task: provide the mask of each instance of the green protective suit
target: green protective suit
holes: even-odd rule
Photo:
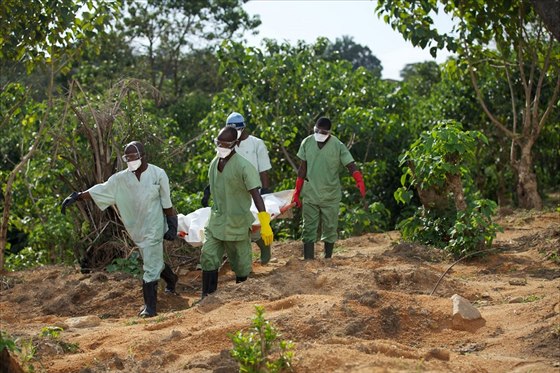
[[[318,238],[318,231],[320,226],[322,233],[320,239],[325,242],[334,243],[337,238],[337,233],[339,206],[342,197],[340,179],[340,170],[354,161],[347,147],[337,138],[331,135],[323,147],[319,148],[318,144],[313,135],[303,139],[297,154],[300,159],[307,162],[307,176],[302,190],[303,216],[302,242],[316,242]]]
[[[213,202],[211,213],[205,232],[206,238],[201,251],[201,265],[203,271],[211,271],[219,269],[224,251],[225,249],[234,272],[240,277],[248,276],[252,268],[252,254],[250,238],[250,230],[254,217],[250,210],[252,201],[252,197],[248,191],[260,187],[260,177],[254,166],[240,155],[235,152],[227,162],[222,172],[218,171],[218,157],[214,158],[210,165],[208,174]]]
[[[261,172],[267,171],[272,168],[268,152],[265,144],[263,140],[254,136],[250,135],[236,146],[236,153],[242,156],[252,164],[257,170],[259,177]],[[261,238],[260,228],[251,233],[251,241],[256,242]]]
[[[143,281],[148,282],[159,280],[161,272],[164,268],[163,253],[163,236],[167,228],[163,209],[172,208],[170,196],[169,180],[164,170],[149,163],[147,168],[141,175],[139,181],[134,173],[127,170],[121,171],[111,176],[105,183],[94,185],[88,191],[93,200],[102,211],[112,205],[116,205],[118,209],[125,228],[140,251],[143,261]]]

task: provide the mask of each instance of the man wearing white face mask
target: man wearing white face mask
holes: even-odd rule
[[[236,153],[242,156],[254,166],[259,174],[261,183],[260,194],[264,195],[272,192],[270,185],[268,172],[272,167],[266,146],[263,140],[250,134],[246,126],[245,119],[240,113],[233,112],[226,118],[226,126],[232,127],[236,129],[238,134],[238,140],[235,147]],[[251,235],[251,240],[256,243],[260,250],[260,260],[261,264],[266,265],[271,259],[271,247],[265,244],[260,235],[260,231],[258,230]],[[209,188],[205,189],[204,197],[202,201],[202,206],[207,207],[210,194]]]
[[[178,277],[163,259],[163,239],[172,240],[176,238],[178,222],[177,215],[172,206],[170,195],[169,180],[164,170],[147,162],[143,144],[134,140],[125,146],[123,159],[127,164],[127,169],[113,174],[106,182],[95,185],[83,192],[74,192],[62,202],[62,213],[69,206],[77,201],[84,200],[93,200],[98,207],[103,210],[112,205],[116,205],[119,211],[123,223],[131,238],[138,248],[143,259],[143,287],[144,307],[139,315],[143,317],[151,317],[156,315],[157,293],[158,280],[161,276],[166,282],[166,292],[174,294]]]
[[[218,272],[225,251],[232,268],[236,275],[236,282],[240,283],[246,280],[252,269],[252,256],[250,236],[250,231],[254,218],[251,212],[251,199],[253,200],[258,211],[258,217],[261,227],[261,233],[264,243],[269,246],[273,240],[273,234],[270,224],[270,215],[266,212],[264,202],[259,192],[261,186],[258,173],[251,163],[235,151],[238,135],[234,128],[226,126],[220,132],[215,140],[217,155],[211,162],[208,173],[211,193],[214,199],[209,220],[205,230],[205,241],[202,247],[200,261],[202,269],[202,294],[203,298],[217,290],[218,280]]]
[[[341,198],[341,189],[339,173],[341,166],[345,166],[353,176],[363,199],[366,193],[362,175],[355,164],[354,160],[347,147],[337,138],[331,134],[331,122],[328,118],[320,117],[314,127],[314,134],[307,137],[303,140],[297,154],[301,161],[296,181],[296,186],[292,201],[299,207],[303,207],[303,224],[302,235],[304,259],[314,259],[314,247],[320,227],[321,231],[321,239],[324,243],[325,258],[331,258],[337,236],[338,217]],[[303,205],[300,199],[300,193],[303,198]]]

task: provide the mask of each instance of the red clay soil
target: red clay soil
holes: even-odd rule
[[[83,274],[75,267],[49,266],[18,272],[4,273],[0,278],[0,327],[22,350],[12,354],[25,371],[46,372],[238,372],[238,365],[229,355],[232,345],[229,334],[249,328],[257,305],[264,306],[264,317],[281,332],[281,338],[295,342],[293,365],[294,372],[560,372],[560,213],[550,212],[518,212],[500,217],[499,222],[504,228],[493,244],[495,250],[485,257],[458,263],[446,274],[432,296],[436,282],[454,261],[440,251],[409,243],[402,243],[398,232],[371,234],[338,241],[332,260],[322,259],[322,245],[316,245],[317,260],[303,262],[301,243],[294,241],[274,242],[273,261],[265,267],[255,262],[250,280],[238,285],[227,263],[221,270],[217,292],[200,301],[201,273],[191,265],[174,264],[180,276],[177,295],[164,294],[162,283],[158,295],[158,316],[146,320],[136,316],[142,305],[141,280],[127,274],[99,272]],[[463,296],[480,311],[485,323],[469,331],[452,329],[452,302],[450,297],[455,294]],[[45,332],[49,326],[63,328],[58,337]]]

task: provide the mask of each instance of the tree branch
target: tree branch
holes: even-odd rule
[[[556,100],[554,96],[558,94],[558,83],[553,93],[553,97],[550,101],[540,121],[538,115],[538,110],[542,89],[547,72],[550,66],[550,58],[553,48],[554,44],[554,40],[550,36],[549,42],[549,46],[544,60],[542,69],[539,78],[536,91],[532,109],[533,113],[533,122],[535,137],[538,137],[544,125],[545,121],[548,116],[549,112],[549,107],[551,111],[552,110],[551,106]]]
[[[519,136],[511,131],[500,122],[489,110],[483,97],[472,65],[472,61],[468,57],[468,69],[471,80],[476,93],[477,98],[483,109],[483,110],[494,125],[507,135],[507,136],[517,143]]]
[[[513,123],[512,132],[516,135],[517,128],[517,124],[518,120],[516,107],[515,100],[515,94],[513,84],[511,80],[511,76],[510,75],[508,66],[506,64],[505,69],[508,85],[510,92],[511,101],[513,117]],[[510,153],[510,158],[511,160],[515,159],[515,141],[512,140],[511,144]]]
[[[299,168],[292,159],[286,149],[283,145],[280,145],[280,147],[285,157],[285,158],[295,171],[297,172],[298,168]]]

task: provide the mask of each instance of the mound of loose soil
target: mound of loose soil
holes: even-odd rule
[[[232,344],[228,334],[249,328],[257,305],[264,306],[265,318],[281,332],[283,338],[295,342],[293,366],[295,372],[400,372],[404,371],[461,372],[559,372],[560,366],[560,213],[543,213],[516,213],[501,217],[499,222],[505,229],[494,242],[494,251],[485,257],[457,263],[441,278],[454,261],[440,251],[400,241],[398,232],[365,235],[337,242],[334,257],[329,260],[322,259],[322,243],[316,246],[317,260],[303,262],[300,242],[274,242],[273,247],[274,260],[266,266],[255,263],[249,280],[238,285],[227,263],[221,268],[218,292],[200,301],[201,273],[191,265],[174,264],[180,275],[179,295],[164,294],[162,283],[158,295],[158,317],[144,320],[136,316],[142,305],[141,281],[129,275],[100,272],[81,274],[78,268],[51,266],[1,275],[0,327],[22,346],[35,346],[35,352],[12,354],[23,367],[48,372],[179,372],[237,372],[239,367],[229,354]],[[455,294],[461,295],[480,311],[485,323],[470,331],[453,329],[451,298]],[[49,326],[62,328],[59,337],[44,332]]]

